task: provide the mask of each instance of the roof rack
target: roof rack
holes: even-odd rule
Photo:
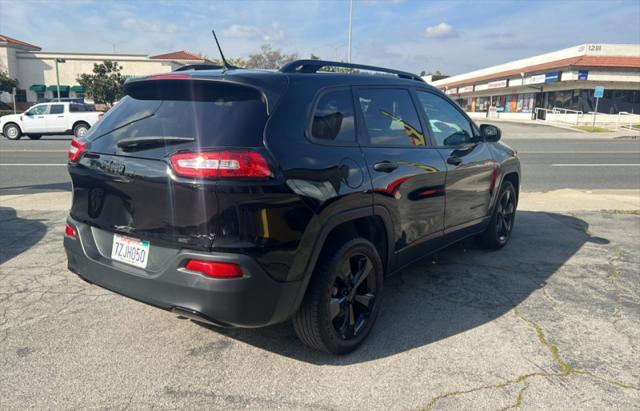
[[[417,75],[407,72],[391,69],[367,65],[321,60],[302,59],[291,62],[281,67],[280,72],[287,73],[315,73],[323,67],[339,67],[357,69],[393,74],[401,78],[409,79],[424,82],[424,79]]]
[[[207,70],[220,69],[224,68],[223,66],[212,64],[192,64],[188,65],[182,66],[174,70],[174,72],[180,71],[195,70]]]

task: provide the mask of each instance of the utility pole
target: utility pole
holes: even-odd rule
[[[67,61],[61,58],[57,58],[55,59],[56,66],[56,70],[57,90],[57,99],[59,103],[60,101],[60,89],[59,72],[58,63],[64,63]]]
[[[352,28],[353,6],[353,0],[350,0],[349,22],[348,37],[348,63],[351,63],[352,51]]]

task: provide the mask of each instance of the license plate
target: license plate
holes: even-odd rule
[[[117,234],[114,234],[113,239],[111,258],[115,260],[141,268],[146,268],[149,257],[150,246],[149,242]]]

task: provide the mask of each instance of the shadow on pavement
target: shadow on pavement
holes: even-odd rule
[[[284,356],[315,364],[346,365],[369,361],[390,356],[445,339],[495,320],[514,308],[535,291],[545,286],[546,280],[557,271],[587,242],[606,244],[609,240],[589,236],[587,223],[577,218],[551,213],[520,211],[517,215],[516,226],[510,243],[500,251],[489,251],[478,248],[471,239],[452,246],[431,257],[425,258],[385,281],[385,292],[379,318],[368,339],[358,350],[348,356],[336,357],[309,349],[297,340],[290,322],[260,329],[222,329],[200,324],[226,336]]]
[[[29,249],[41,240],[45,235],[47,230],[46,225],[41,222],[43,220],[31,219],[26,219],[18,217],[14,208],[0,207],[0,264],[5,262]]]

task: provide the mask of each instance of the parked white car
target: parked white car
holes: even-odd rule
[[[16,140],[25,135],[32,139],[37,139],[46,134],[72,134],[77,137],[83,137],[94,124],[101,118],[104,113],[93,111],[87,111],[87,106],[81,103],[67,102],[48,102],[34,105],[22,114],[7,115],[0,117],[0,130],[5,137],[12,140]]]

